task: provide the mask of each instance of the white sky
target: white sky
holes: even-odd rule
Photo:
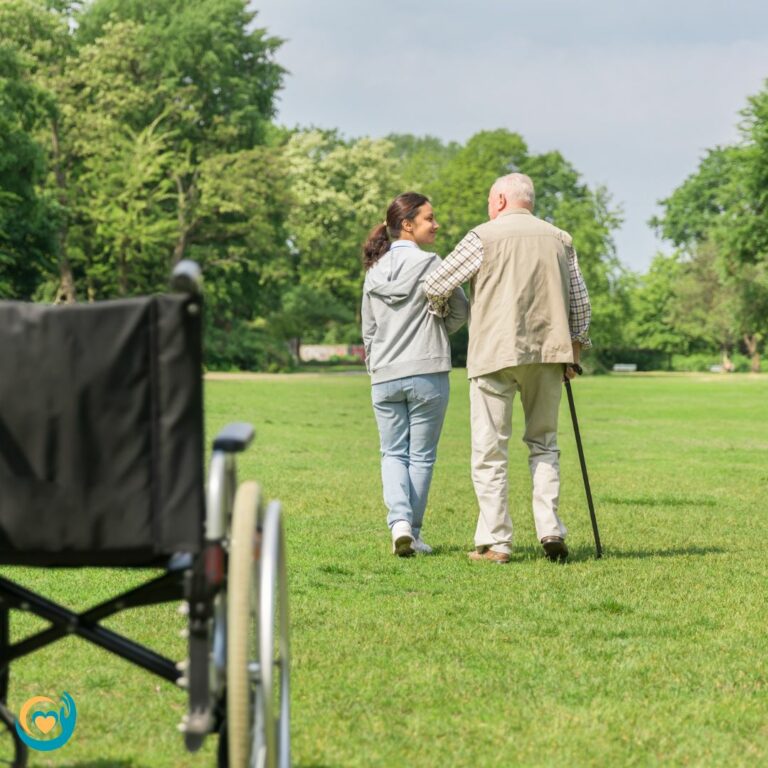
[[[557,149],[573,164],[590,186],[605,185],[624,209],[625,223],[616,236],[619,258],[632,269],[645,272],[655,252],[663,247],[646,223],[662,200],[694,170],[706,149],[737,140],[736,126],[748,96],[762,89],[768,74],[768,0],[645,0],[643,4],[606,0],[541,0],[529,4],[507,0],[253,0],[258,26],[285,40],[277,59],[290,72],[280,95],[278,121],[288,126],[338,128],[346,137],[383,136],[394,131],[463,142],[478,131],[505,128],[522,134],[532,154]]]

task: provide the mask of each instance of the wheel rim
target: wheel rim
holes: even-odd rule
[[[227,728],[229,766],[255,768],[263,764],[263,749],[258,742],[265,740],[252,730],[255,723],[254,712],[259,708],[257,691],[261,683],[258,665],[258,587],[259,537],[257,525],[261,507],[261,493],[257,483],[247,482],[240,485],[236,495],[233,510],[228,569],[227,601]]]
[[[264,728],[267,750],[267,768],[288,768],[290,764],[290,667],[289,622],[284,539],[283,535],[280,503],[273,501],[268,505],[264,519],[260,575],[259,628],[259,649],[261,676],[263,684]]]

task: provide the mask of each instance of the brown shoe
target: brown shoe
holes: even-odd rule
[[[474,550],[468,553],[469,559],[475,561],[486,561],[501,564],[507,564],[510,560],[510,555],[507,553],[497,552],[487,548],[482,551]]]
[[[569,553],[568,549],[563,538],[558,536],[546,536],[541,541],[546,557],[553,562],[566,560]]]

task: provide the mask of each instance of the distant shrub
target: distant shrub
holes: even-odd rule
[[[228,330],[210,327],[206,331],[204,349],[204,363],[208,370],[230,370],[279,372],[294,369],[294,361],[285,342],[276,338],[263,328],[256,328],[244,322],[240,322]]]
[[[714,366],[718,366],[722,365],[722,355],[716,353],[699,353],[687,355],[673,355],[671,363],[673,371],[707,372]],[[735,372],[748,372],[750,369],[750,360],[744,355],[736,354],[731,357]]]

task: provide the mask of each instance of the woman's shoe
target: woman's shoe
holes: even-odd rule
[[[411,526],[407,521],[400,520],[395,523],[391,529],[393,545],[393,554],[402,557],[408,557],[415,554],[414,541]]]
[[[417,554],[424,554],[428,555],[433,553],[433,548],[429,545],[424,542],[420,537],[416,537],[413,543],[413,548]]]

